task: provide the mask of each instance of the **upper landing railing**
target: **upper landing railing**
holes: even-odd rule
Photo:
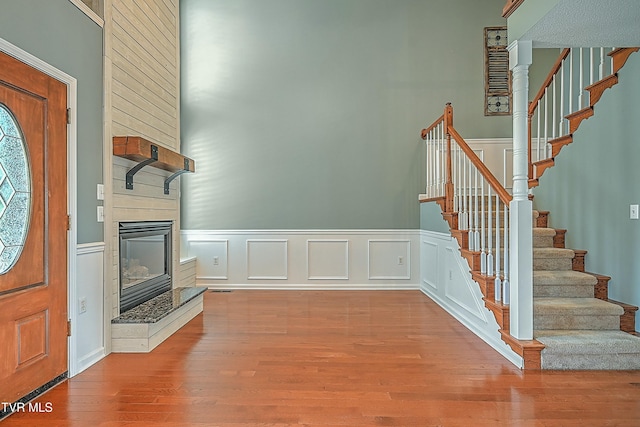
[[[528,116],[529,186],[537,186],[537,180],[548,167],[553,165],[553,159],[559,152],[562,147],[572,141],[572,134],[583,120],[593,115],[593,107],[605,90],[617,83],[617,73],[624,64],[629,55],[639,49],[635,48],[569,48],[563,49],[541,87],[529,105]]]

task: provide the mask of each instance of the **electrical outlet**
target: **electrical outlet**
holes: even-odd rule
[[[79,300],[78,310],[79,314],[85,313],[87,310],[87,302],[85,297],[80,297]]]
[[[104,207],[102,206],[97,206],[97,222],[104,222]]]
[[[218,266],[219,264],[219,258],[218,256],[214,256],[213,259],[213,265]]]
[[[630,219],[639,219],[639,205],[637,204],[632,204],[634,205],[630,205]]]

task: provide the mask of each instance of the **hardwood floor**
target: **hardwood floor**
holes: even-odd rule
[[[640,372],[521,372],[418,291],[235,291],[227,293],[206,292],[204,312],[149,354],[113,354],[37,399],[43,409],[49,405],[51,412],[18,412],[2,422],[2,427],[19,426],[272,426],[352,426],[599,426],[640,425]]]

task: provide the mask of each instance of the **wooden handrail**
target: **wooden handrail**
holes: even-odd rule
[[[565,48],[557,59],[553,66],[536,95],[530,103],[529,106],[528,112],[531,116],[534,113],[537,106],[538,101],[544,96],[545,91],[551,84],[555,75],[561,67],[564,60],[568,56],[570,52],[570,48]]]
[[[490,185],[498,195],[500,199],[503,203],[508,204],[512,200],[512,196],[507,191],[500,183],[499,181],[479,158],[462,137],[458,133],[452,125],[448,130],[451,135],[459,146]]]
[[[525,0],[507,0],[507,2],[503,9],[502,16],[505,18],[509,17]]]
[[[441,123],[442,123],[445,117],[444,113],[442,116],[441,116],[437,119],[429,126],[421,131],[421,137],[424,141],[425,140],[429,132],[430,132],[435,128]]]

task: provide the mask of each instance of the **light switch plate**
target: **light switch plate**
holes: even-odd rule
[[[104,200],[104,185],[102,184],[97,184],[97,200]]]
[[[630,205],[630,219],[639,219],[639,205],[637,204],[632,204],[634,205]]]

